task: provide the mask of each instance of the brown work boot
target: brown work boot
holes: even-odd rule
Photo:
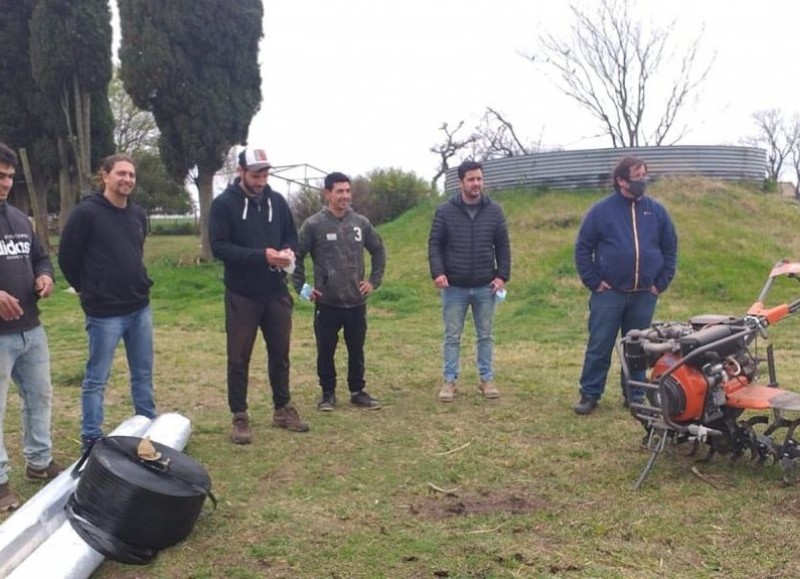
[[[29,466],[26,469],[26,480],[37,482],[48,481],[57,477],[62,472],[63,468],[55,461],[51,460],[47,467],[43,469],[35,469]]]
[[[453,402],[455,398],[456,392],[456,386],[455,382],[448,382],[450,381],[444,383],[440,390],[438,395],[439,401],[444,402]]]
[[[4,512],[16,509],[21,504],[18,498],[11,490],[7,481],[6,483],[0,484],[0,512]]]
[[[275,427],[283,428],[295,432],[306,432],[310,430],[309,425],[301,419],[297,409],[290,403],[274,411],[272,425]]]
[[[239,412],[234,413],[232,423],[233,423],[231,439],[234,444],[250,444],[252,441],[252,433],[249,424],[249,418],[247,412]]]
[[[493,381],[489,380],[487,381],[481,381],[478,389],[483,395],[486,399],[495,399],[500,397],[500,394]]]

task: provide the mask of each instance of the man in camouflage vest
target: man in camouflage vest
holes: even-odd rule
[[[381,283],[385,268],[386,256],[383,242],[367,218],[351,209],[351,180],[343,173],[335,172],[326,176],[324,187],[325,207],[305,221],[300,229],[293,283],[298,293],[315,304],[314,328],[317,348],[317,371],[323,395],[317,409],[321,411],[333,411],[336,404],[335,390],[337,377],[334,359],[339,333],[342,328],[348,353],[348,385],[351,403],[361,408],[379,409],[382,405],[365,391],[365,378],[364,346],[367,328],[366,303],[368,297]],[[314,283],[303,291],[305,284],[304,256],[310,253],[313,261]],[[368,279],[365,274],[364,249],[371,254],[371,270]]]

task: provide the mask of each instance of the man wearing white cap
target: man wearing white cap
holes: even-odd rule
[[[212,202],[209,219],[209,236],[213,255],[224,263],[225,305],[226,320],[228,401],[233,417],[232,441],[237,444],[249,444],[252,440],[247,401],[249,364],[257,332],[261,331],[266,345],[268,360],[268,376],[272,392],[274,411],[272,425],[296,432],[306,432],[310,428],[300,417],[291,400],[289,387],[290,351],[293,301],[288,292],[285,269],[294,266],[297,232],[287,201],[267,184],[270,166],[264,149],[247,147],[239,156],[238,177]]]

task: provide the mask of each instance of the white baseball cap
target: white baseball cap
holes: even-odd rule
[[[262,148],[248,147],[239,154],[239,162],[240,166],[250,171],[256,172],[264,169],[268,169],[272,167],[268,160],[266,151]]]

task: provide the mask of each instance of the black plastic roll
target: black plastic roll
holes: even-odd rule
[[[67,515],[73,528],[90,546],[108,558],[127,564],[145,564],[153,560],[160,550],[178,543],[190,534],[201,512],[206,495],[216,502],[210,492],[211,482],[206,471],[200,464],[181,452],[156,442],[151,443],[162,456],[156,461],[143,460],[137,456],[137,448],[142,439],[137,437],[113,436],[101,439],[92,448],[76,489],[68,502]]]

